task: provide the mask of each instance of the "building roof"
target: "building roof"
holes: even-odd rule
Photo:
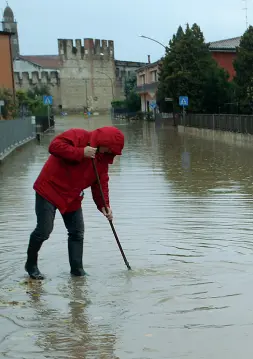
[[[226,39],[213,42],[210,42],[209,47],[210,50],[222,51],[235,51],[236,49],[240,44],[241,37],[233,37],[235,38]]]
[[[57,69],[59,69],[61,66],[60,56],[56,55],[20,55],[19,58],[33,63],[44,68]]]
[[[115,60],[116,67],[117,66],[123,66],[134,67],[138,67],[145,66],[146,63],[144,62],[129,61]]]
[[[137,68],[137,72],[140,72],[144,70],[145,69],[154,67],[160,64],[161,62],[161,60],[158,60],[158,61],[151,63],[149,63],[143,66],[138,69]]]

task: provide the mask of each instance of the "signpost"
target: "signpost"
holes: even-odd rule
[[[150,108],[154,110],[157,106],[156,101],[152,101],[150,104]]]
[[[183,107],[183,117],[184,127],[185,125],[185,107],[189,105],[189,101],[188,96],[180,96],[179,99],[179,105]]]
[[[180,96],[179,99],[179,104],[182,108],[183,106],[183,117],[184,129],[185,127],[185,107],[189,105],[189,101],[188,96]],[[183,154],[182,155],[182,167],[187,170],[190,168],[190,153],[184,150]],[[185,137],[184,140],[185,142]],[[185,148],[185,145],[184,146]]]
[[[47,106],[48,106],[48,123],[50,129],[50,107],[53,103],[53,98],[52,96],[44,95],[43,98],[43,104]]]
[[[188,96],[180,96],[179,99],[179,105],[184,107],[189,105],[189,103]]]

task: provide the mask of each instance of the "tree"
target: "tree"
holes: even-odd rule
[[[240,44],[236,51],[236,59],[234,62],[234,66],[236,73],[234,80],[235,85],[236,89],[236,95],[240,104],[240,108],[241,112],[246,113],[252,113],[253,95],[253,26],[248,26],[250,27],[246,30],[241,39]]]
[[[126,107],[129,112],[135,112],[140,111],[141,107],[141,100],[139,95],[136,91],[137,84],[137,80],[136,76],[130,76],[130,77],[126,79],[125,84],[124,91],[126,99],[125,102]]]
[[[164,111],[168,110],[169,103],[165,103],[165,97],[173,97],[174,109],[178,108],[178,100],[179,96],[189,96],[189,111],[201,113],[214,112],[218,111],[220,105],[228,101],[230,86],[228,82],[228,74],[222,69],[218,67],[209,50],[209,45],[205,43],[204,37],[199,26],[196,23],[190,28],[188,24],[184,32],[181,26],[178,29],[176,34],[172,37],[166,50],[165,56],[162,60],[160,68],[159,83],[157,97],[160,110]]]
[[[13,92],[8,89],[4,88],[0,88],[0,100],[3,100],[4,102],[4,106],[1,107],[0,118],[1,120],[1,116],[4,119],[12,119],[16,117],[17,109],[14,99]]]
[[[43,105],[43,99],[42,101],[43,95],[50,95],[50,92],[47,86],[43,85],[40,87],[35,86],[33,89],[29,89],[28,91],[21,90],[17,90],[16,93],[16,97],[18,101],[18,105],[20,110],[22,110],[22,113],[27,112],[33,115],[46,115],[47,113],[47,106]]]

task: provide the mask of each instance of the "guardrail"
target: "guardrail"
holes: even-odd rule
[[[54,127],[54,118],[52,117],[49,122],[46,116],[44,117],[30,117],[22,118],[11,120],[0,120],[0,162],[12,152],[12,151],[26,143],[36,138],[37,135],[46,132],[50,128]]]
[[[248,134],[253,134],[253,116],[251,115],[224,114],[187,114],[185,117],[181,116],[180,117],[178,125],[184,126],[216,130],[241,133]]]

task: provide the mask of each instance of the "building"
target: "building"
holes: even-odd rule
[[[0,88],[4,89],[9,90],[14,94],[15,90],[14,76],[13,69],[12,52],[11,45],[11,36],[12,36],[10,32],[0,31],[0,55],[1,53],[0,60]]]
[[[159,66],[160,60],[153,63],[149,63],[146,65],[137,69],[137,91],[141,97],[141,101],[142,111],[146,112],[150,110],[150,105],[152,101],[156,101],[156,93],[158,86],[158,82]],[[209,48],[212,56],[219,66],[225,69],[230,75],[229,80],[233,79],[235,75],[235,70],[233,64],[236,57],[236,48],[240,45],[240,41],[241,37],[237,37],[233,38],[209,43]]]
[[[236,48],[239,47],[240,43],[241,37],[237,37],[233,38],[219,41],[211,42],[209,46],[210,52],[211,52],[213,57],[220,67],[224,68],[228,72],[230,76],[229,80],[233,79],[236,73],[234,68],[233,63],[236,57]]]
[[[141,108],[143,112],[149,112],[152,108],[152,103],[156,102],[156,94],[158,86],[158,77],[160,60],[158,61],[153,63],[149,63],[146,65],[140,68],[136,71],[137,75],[137,92],[140,94],[141,98]]]
[[[18,32],[17,23],[14,18],[14,15],[12,9],[8,6],[7,6],[4,11],[3,16],[2,27],[3,31],[10,32],[12,33],[11,45],[12,47],[12,55],[13,59],[16,59],[19,55],[19,43]]]
[[[45,85],[49,87],[54,99],[54,107],[62,106],[63,110],[80,112],[87,107],[93,110],[104,111],[110,108],[112,99],[122,99],[124,96],[124,85],[126,78],[136,72],[138,68],[142,67],[145,63],[115,60],[114,55],[114,44],[112,40],[89,39],[79,40],[65,39],[58,39],[58,54],[48,55],[30,55],[28,56],[20,54],[17,22],[15,21],[13,12],[8,5],[4,11],[2,25],[5,30],[13,32],[12,42],[14,66],[14,76],[16,89],[31,89],[37,86]]]

